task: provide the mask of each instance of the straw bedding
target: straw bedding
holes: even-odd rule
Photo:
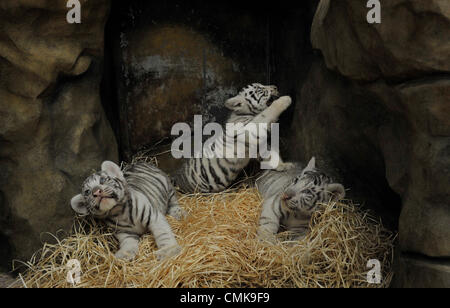
[[[168,218],[183,250],[179,256],[159,263],[154,256],[156,247],[151,235],[143,238],[137,259],[132,262],[125,262],[114,259],[113,254],[119,247],[111,232],[91,219],[75,219],[73,235],[52,245],[48,244],[26,264],[28,268],[20,278],[23,287],[73,287],[66,281],[67,271],[65,266],[70,259],[78,259],[81,264],[81,283],[76,287],[187,287],[198,288],[215,287],[222,288],[237,287],[262,288],[313,287],[388,287],[392,277],[391,269],[394,237],[379,222],[349,202],[324,205],[311,221],[312,231],[303,241],[293,243],[283,242],[283,234],[279,237],[280,243],[276,245],[261,242],[256,239],[256,229],[262,200],[255,188],[243,187],[220,194],[180,196],[180,203],[189,213],[189,218],[180,222]],[[380,285],[368,285],[367,280],[367,262],[371,259],[378,259],[382,264],[384,282]]]

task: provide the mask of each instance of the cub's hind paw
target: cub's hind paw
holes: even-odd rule
[[[281,172],[290,170],[294,168],[295,168],[295,164],[291,163],[281,163],[281,165],[280,163],[276,169],[276,171]]]
[[[159,250],[155,252],[156,258],[157,256],[158,261],[162,261],[172,257],[176,256],[181,253],[182,248],[177,243],[177,245],[166,247]]]
[[[137,253],[136,251],[132,251],[120,250],[115,254],[115,258],[120,259],[118,260],[129,261],[133,261],[136,257]]]
[[[184,219],[188,216],[187,212],[180,207],[174,207],[169,210],[169,215],[176,219],[176,220],[180,221]]]

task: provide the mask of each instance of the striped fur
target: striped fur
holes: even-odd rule
[[[264,201],[259,223],[258,235],[261,240],[275,241],[275,234],[286,231],[290,233],[292,240],[298,240],[305,236],[309,229],[309,225],[312,215],[318,208],[319,204],[326,203],[330,201],[337,201],[345,197],[345,188],[340,184],[333,183],[331,178],[316,168],[315,158],[313,158],[306,168],[302,168],[297,164],[295,168],[284,172],[269,171],[264,173],[257,181],[257,187]]]
[[[148,163],[136,163],[128,166],[122,171],[119,166],[111,162],[104,162],[101,171],[92,175],[83,183],[82,194],[75,196],[71,202],[72,208],[78,213],[84,215],[91,215],[106,222],[106,224],[116,230],[116,236],[120,243],[120,249],[116,254],[117,258],[130,260],[135,258],[138,248],[140,236],[150,232],[154,235],[159,250],[156,254],[160,259],[172,256],[181,250],[165,217],[168,214],[178,219],[182,219],[185,213],[179,206],[175,191],[168,177],[159,169]]]
[[[188,193],[200,192],[203,193],[214,193],[223,191],[232,185],[242,171],[250,162],[250,158],[194,158],[187,160],[179,170],[174,174],[173,178],[175,183],[183,192]],[[278,89],[274,86],[264,86],[260,84],[253,84],[246,87],[235,97],[228,100],[225,106],[233,112],[226,123],[242,123],[244,126],[250,123],[260,124],[265,122],[269,126],[277,121],[279,117],[291,104],[291,99],[288,97],[282,97],[270,104],[271,99],[278,96]],[[244,130],[236,132],[226,132],[220,149],[221,153],[226,153],[226,149],[233,146],[240,135],[245,134]],[[281,160],[277,170],[284,170],[290,168],[291,164],[284,164]],[[244,145],[247,153],[249,153],[250,144],[247,137]],[[270,153],[278,157],[278,153]],[[254,140],[259,140],[256,135]],[[230,139],[234,142],[230,144]]]

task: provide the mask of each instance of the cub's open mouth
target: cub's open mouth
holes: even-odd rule
[[[296,207],[288,204],[289,203],[285,200],[281,199],[281,205],[287,210],[292,213],[294,213],[296,211]]]
[[[97,200],[97,204],[99,205],[104,201],[108,200],[112,200],[115,198],[109,197],[98,197]]]

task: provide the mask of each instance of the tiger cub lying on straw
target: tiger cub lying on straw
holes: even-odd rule
[[[267,171],[256,182],[259,191],[264,199],[262,211],[259,222],[258,235],[259,239],[264,241],[275,242],[277,233],[286,231],[290,233],[290,238],[293,242],[299,240],[306,236],[309,230],[309,225],[312,215],[318,208],[320,203],[327,203],[330,201],[339,201],[345,197],[345,190],[342,184],[332,183],[332,179],[317,169],[316,168],[316,161],[314,157],[304,170],[298,166],[285,172]]]
[[[175,184],[185,193],[192,193],[196,192],[207,193],[215,193],[224,191],[231,186],[241,172],[250,163],[250,158],[234,158],[230,157],[222,158],[205,158],[193,158],[186,161],[173,177]],[[226,101],[225,107],[232,111],[227,123],[242,124],[245,126],[251,124],[266,124],[270,125],[276,122],[280,116],[292,103],[291,97],[285,96],[278,99],[279,93],[276,86],[266,86],[256,83],[246,86],[237,96]],[[246,132],[243,129],[236,134],[227,132],[227,136],[224,136],[223,145],[218,148],[225,149],[233,148],[239,136]],[[279,163],[276,169],[280,171],[292,168],[292,164],[283,163],[278,153],[270,150],[270,154],[278,158]],[[244,147],[248,150],[250,146],[250,141],[246,138]],[[271,99],[276,99],[273,103]],[[257,141],[260,141],[259,136]]]
[[[119,259],[130,260],[134,259],[138,251],[140,236],[150,231],[154,236],[159,249],[156,253],[159,260],[173,256],[179,253],[181,249],[177,242],[165,215],[168,214],[179,220],[184,217],[185,213],[179,206],[175,191],[168,177],[159,169],[148,163],[137,163],[127,166],[123,172],[119,166],[111,162],[103,162],[101,171],[90,176],[84,183],[82,187],[82,194],[75,196],[70,203],[74,211],[82,215],[91,215],[106,222],[111,227],[116,230],[116,237],[120,243],[120,250],[114,255]]]

